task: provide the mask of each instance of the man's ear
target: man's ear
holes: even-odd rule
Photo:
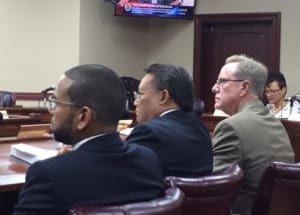
[[[246,80],[241,83],[241,87],[240,96],[244,96],[244,95],[251,90],[251,82],[247,80]]]
[[[287,88],[285,87],[281,88],[283,89],[283,95],[285,96],[287,92]]]
[[[89,107],[85,106],[79,109],[81,110],[78,110],[77,117],[76,116],[77,122],[77,129],[80,130],[84,129],[88,125],[92,118],[92,114],[93,114],[91,109]]]
[[[168,90],[165,89],[163,90],[162,91],[160,102],[162,104],[167,104],[165,103],[169,102],[170,98],[170,94],[169,94]]]

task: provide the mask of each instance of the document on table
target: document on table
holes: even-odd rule
[[[19,159],[27,163],[31,164],[35,162],[36,161],[46,159],[57,155],[57,151],[55,150],[44,149],[37,147],[21,143],[17,144],[13,144],[11,147],[10,155]]]

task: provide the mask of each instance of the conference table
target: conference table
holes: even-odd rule
[[[2,111],[6,111],[9,117],[8,119],[3,119],[0,123],[0,137],[4,137],[17,136],[18,133],[21,125],[43,124],[51,122],[50,121],[50,117],[51,117],[47,109],[45,108],[27,108],[15,107],[11,108],[7,107],[6,108],[0,107],[1,112]]]
[[[25,180],[26,171],[29,165],[26,163],[14,157],[10,156],[10,151],[12,143],[13,144],[23,143],[46,149],[56,149],[57,145],[55,141],[50,138],[23,139],[23,140],[3,140],[2,141],[0,137],[0,143],[1,141],[0,148],[0,192],[19,191]]]
[[[23,143],[46,149],[57,149],[57,143],[53,139],[48,137],[29,139],[18,139],[15,137],[6,138],[8,137],[0,137],[0,203],[0,214],[11,214],[13,206],[17,201],[17,197],[20,190],[25,181],[25,176],[29,165],[11,156],[10,155],[11,144]],[[291,141],[294,150],[296,155],[296,161],[300,163],[300,122],[296,122],[284,120],[282,122],[286,129]],[[218,122],[224,119],[224,117],[218,117],[206,114],[202,114],[201,118],[203,122],[208,129],[211,134],[215,127]],[[21,120],[21,121],[25,122],[26,120]],[[16,120],[19,122],[20,120]]]
[[[24,182],[25,175],[28,165],[22,161],[10,156],[10,149],[12,144],[23,143],[47,149],[54,149],[58,146],[56,142],[50,138],[19,139],[13,138],[12,139],[6,138],[0,138],[0,192],[14,191],[19,190]],[[300,163],[300,122],[296,122],[284,120],[282,122],[286,129],[288,133],[293,147],[296,154],[296,161]],[[216,117],[209,115],[203,115],[201,118],[211,134],[216,124],[220,121],[224,119],[224,117]]]
[[[0,138],[0,214],[3,215],[12,213],[12,209],[17,200],[19,192],[25,181],[25,177],[29,164],[26,163],[14,157],[10,156],[11,145],[15,144],[22,143],[34,146],[45,149],[57,149],[57,143],[53,139],[49,137],[47,138],[23,139],[19,140],[15,138]]]

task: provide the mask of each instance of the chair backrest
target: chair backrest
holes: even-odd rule
[[[213,175],[196,178],[167,177],[166,179],[172,186],[176,186],[180,188],[185,194],[185,198],[182,207],[182,215],[210,214],[225,215],[230,214],[230,207],[238,190],[241,181],[243,176],[243,172],[238,165],[231,165],[226,171],[221,174],[217,175]]]
[[[135,109],[134,104],[135,97],[133,93],[138,91],[138,87],[140,82],[141,81],[132,77],[124,76],[120,78],[121,79],[125,87],[126,91],[127,98],[128,104],[128,110],[133,110]]]
[[[195,113],[199,116],[201,116],[205,109],[205,101],[197,97],[196,97],[194,101],[194,106],[193,108]]]
[[[178,188],[172,187],[167,189],[161,197],[156,198],[152,200],[134,203],[130,203],[121,205],[105,206],[81,206],[73,208],[69,210],[68,215],[107,215],[111,214],[118,215],[180,215],[180,211],[182,203],[184,197],[184,193]]]
[[[0,107],[10,107],[15,106],[16,102],[16,95],[14,93],[6,91],[0,91]]]
[[[272,162],[268,164],[268,165],[261,179],[258,195],[252,211],[252,215],[293,215],[300,214],[300,164],[279,162]]]

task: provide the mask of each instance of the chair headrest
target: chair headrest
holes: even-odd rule
[[[184,197],[184,193],[178,188],[173,187],[167,189],[161,197],[156,198],[152,200],[140,202],[124,204],[120,205],[104,206],[80,206],[73,208],[69,210],[68,215],[95,215],[93,214],[102,215],[112,214],[129,215],[169,215],[180,214],[180,208]]]
[[[190,196],[192,195],[197,197],[211,195],[218,195],[232,190],[238,187],[241,181],[243,176],[243,172],[238,165],[231,165],[226,171],[222,173],[217,175],[213,175],[205,176],[197,178],[188,178],[176,177],[170,176],[172,177],[166,177],[166,181],[170,183],[172,186],[176,186],[180,188],[184,191],[186,195]]]

